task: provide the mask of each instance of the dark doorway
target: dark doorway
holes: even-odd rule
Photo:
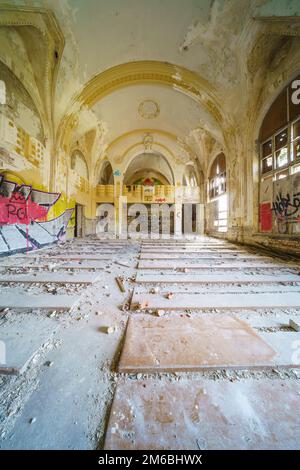
[[[182,205],[182,233],[184,233],[184,228],[185,210],[189,214],[191,209],[192,219],[192,233],[195,233],[196,231],[196,225],[197,209],[197,205],[195,204],[186,203]]]
[[[83,206],[79,204],[76,204],[75,207],[75,237],[82,237],[83,235]]]

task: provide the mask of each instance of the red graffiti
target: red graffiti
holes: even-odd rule
[[[166,199],[164,198],[159,198],[155,199],[155,202],[158,203],[162,203],[166,202]]]
[[[260,206],[260,217],[261,231],[264,232],[270,232],[272,229],[272,214],[271,205],[270,201],[265,203],[261,203]]]
[[[29,196],[27,200],[22,193],[18,191],[14,191],[10,198],[0,196],[0,225],[13,224],[28,224],[33,221],[42,221],[46,220],[48,209],[32,201]]]

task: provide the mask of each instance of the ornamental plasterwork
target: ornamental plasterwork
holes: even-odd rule
[[[149,99],[145,99],[147,100],[142,101],[139,106],[138,108],[138,112],[141,117],[145,119],[153,119],[157,117],[160,113],[160,109],[158,103],[157,103],[153,100]]]

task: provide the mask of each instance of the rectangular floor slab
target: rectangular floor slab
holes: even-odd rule
[[[75,263],[69,264],[65,263],[59,264],[49,263],[49,265],[45,264],[26,264],[22,263],[16,264],[10,263],[12,264],[4,264],[0,263],[0,268],[7,269],[5,268],[16,269],[20,269],[41,270],[39,269],[46,270],[48,269],[53,270],[69,270],[67,269],[74,270],[93,270],[100,271],[104,269],[104,265],[94,264],[81,264]]]
[[[178,260],[172,261],[171,260],[167,261],[155,261],[146,260],[142,261],[139,261],[138,266],[139,269],[156,269],[160,270],[167,269],[206,269],[208,268],[213,269],[217,268],[224,269],[239,268],[244,269],[253,268],[276,269],[280,272],[280,269],[287,268],[300,269],[293,265],[283,265],[272,263],[255,261],[251,262],[245,259],[245,262],[237,261],[226,262],[214,260],[211,261],[201,260],[201,263],[197,262],[185,261]]]
[[[119,372],[190,371],[228,367],[233,368],[241,368],[274,366],[279,361],[274,350],[245,322],[230,316],[221,315],[214,318],[208,316],[195,318],[179,317],[158,318],[153,316],[140,316],[129,319],[123,348],[118,368]]]
[[[80,297],[71,295],[52,295],[43,293],[42,295],[22,294],[19,292],[14,292],[12,288],[9,293],[0,293],[0,309],[8,308],[15,309],[26,309],[37,308],[47,310],[70,310],[79,301]]]
[[[187,240],[186,238],[180,239],[172,239],[168,238],[164,239],[160,238],[154,238],[152,239],[142,239],[141,242],[142,246],[147,245],[176,245],[174,246],[181,245],[213,245],[220,246],[234,244],[229,242],[221,240],[214,240],[210,239],[202,240]]]
[[[150,274],[138,271],[136,277],[136,283],[148,283],[155,284],[166,283],[170,284],[175,283],[191,283],[200,284],[213,283],[211,284],[220,283],[224,284],[237,283],[268,283],[291,282],[300,282],[300,276],[296,274],[280,274],[271,276],[269,275],[247,275],[240,273],[232,274],[232,273],[224,275],[205,274],[205,275],[196,273],[192,274],[181,273],[171,275],[161,274],[158,272],[154,274]]]
[[[182,259],[190,259],[201,262],[204,260],[205,262],[214,260],[219,261],[223,261],[223,260],[227,262],[232,261],[242,261],[246,260],[251,261],[272,261],[272,258],[264,256],[254,255],[248,255],[218,254],[204,254],[197,252],[188,253],[184,252],[185,253],[178,254],[168,253],[170,254],[162,253],[140,253],[140,260],[167,260],[174,261]]]
[[[30,313],[17,322],[13,322],[8,321],[1,324],[0,329],[0,339],[5,345],[5,363],[0,363],[0,373],[7,374],[22,374],[31,360],[36,353],[44,344],[48,342],[58,327],[54,320],[44,316],[31,316]]]
[[[187,250],[183,249],[171,250],[167,248],[163,250],[156,251],[156,249],[155,248],[147,249],[142,248],[141,250],[141,254],[168,254],[181,255],[179,254],[191,255],[195,252],[205,256],[206,255],[220,256],[225,255],[230,255],[235,256],[241,254],[243,254],[248,255],[252,253],[246,250],[225,249],[223,250],[205,249],[201,250]]]
[[[185,238],[175,240],[173,239],[168,239],[155,238],[151,239],[144,239],[140,240],[140,242],[142,246],[155,245],[163,246],[167,245],[171,245],[175,246],[184,245],[197,246],[195,245],[204,246],[209,245],[209,246],[213,245],[214,246],[222,246],[227,245],[238,246],[234,243],[220,240],[221,241],[207,240],[206,241],[200,240],[189,240]]]
[[[300,384],[295,381],[243,380],[236,382],[183,379],[179,382],[172,383],[161,380],[131,381],[118,385],[112,407],[105,442],[105,450],[196,450],[221,450],[236,449],[240,450],[287,449],[300,449],[300,424],[299,413],[294,411],[300,408]]]
[[[187,309],[208,309],[219,308],[227,310],[246,309],[252,308],[256,309],[265,308],[300,308],[300,295],[297,293],[289,293],[285,294],[277,293],[260,293],[259,295],[255,293],[241,294],[216,294],[212,295],[206,294],[189,294],[181,293],[173,295],[171,300],[162,295],[158,294],[136,294],[134,289],[132,300],[132,306],[141,306],[145,305],[144,309],[184,310]]]
[[[176,295],[181,293],[190,295],[195,294],[210,294],[208,295],[234,293],[238,294],[245,293],[276,293],[297,293],[300,297],[300,282],[297,286],[282,284],[244,284],[237,283],[233,285],[223,284],[175,284],[171,287],[167,284],[163,285],[157,290],[157,284],[154,286],[156,287],[155,291],[161,295],[166,295],[171,292]],[[148,284],[141,284],[135,288],[135,293],[140,294],[147,293],[145,294],[153,293],[153,288]]]
[[[111,257],[118,256],[122,255],[122,253],[114,251],[92,249],[87,251],[85,250],[74,250],[70,249],[69,251],[56,248],[52,246],[51,250],[47,249],[40,249],[21,254],[14,255],[13,258],[16,259],[25,259],[48,258],[63,258],[86,259],[101,259],[110,259]]]
[[[238,253],[242,251],[240,250],[233,249],[229,250],[228,247],[227,247],[223,249],[217,248],[219,249],[215,249],[207,247],[204,248],[200,247],[179,247],[172,246],[168,247],[161,248],[157,247],[148,247],[150,248],[143,247],[141,248],[141,252],[145,253],[149,252],[160,253],[184,253],[205,252],[210,251],[216,253],[227,253],[229,252],[234,253]]]
[[[22,274],[10,275],[12,274],[4,275],[0,275],[0,283],[39,283],[44,284],[48,283],[71,284],[92,284],[96,280],[98,276],[94,273],[85,273],[73,275],[66,273],[58,273],[47,272],[43,273],[38,273],[37,275],[27,274]]]
[[[72,255],[74,254],[66,255],[53,255],[41,254],[39,255],[34,255],[36,256],[31,255],[25,256],[16,256],[16,259],[30,259],[39,260],[42,262],[47,262],[47,260],[52,261],[87,261],[85,260],[92,261],[96,261],[109,260],[112,258],[113,254],[100,255]]]

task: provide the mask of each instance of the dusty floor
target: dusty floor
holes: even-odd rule
[[[227,401],[231,394],[229,384],[241,383],[246,390],[272,389],[279,392],[285,384],[289,391],[300,398],[300,370],[296,360],[286,362],[287,350],[280,351],[286,361],[271,367],[249,368],[222,367],[205,370],[180,372],[120,373],[118,368],[128,317],[143,315],[156,318],[157,312],[147,303],[136,306],[130,303],[135,289],[137,296],[153,296],[165,298],[168,293],[202,294],[213,295],[224,291],[246,295],[257,293],[280,293],[289,297],[295,295],[299,306],[300,280],[297,276],[299,270],[297,261],[272,258],[266,260],[266,268],[256,268],[252,265],[230,269],[225,265],[216,270],[208,266],[205,271],[190,267],[189,257],[185,260],[188,266],[181,275],[222,275],[225,282],[199,284],[181,283],[134,283],[137,272],[146,276],[168,279],[178,274],[175,267],[169,270],[137,269],[142,245],[139,241],[105,242],[77,240],[38,251],[35,258],[30,253],[24,258],[17,255],[0,260],[0,277],[6,279],[11,275],[29,274],[38,278],[46,274],[77,276],[95,275],[93,284],[13,282],[0,282],[0,296],[3,300],[8,293],[16,300],[22,293],[38,301],[44,295],[73,297],[75,305],[70,310],[5,308],[4,299],[0,316],[0,338],[7,342],[7,366],[18,367],[18,373],[0,375],[0,398],[1,408],[0,421],[1,449],[74,449],[117,448],[133,448],[150,445],[165,448],[172,446],[179,448],[253,448],[256,444],[261,448],[299,448],[299,437],[292,426],[284,429],[283,440],[264,438],[264,433],[254,439],[234,440],[238,432],[222,440],[216,433],[216,419],[212,414],[206,422],[204,439],[199,421],[193,420],[193,432],[184,432],[184,437],[145,443],[126,438],[114,440],[114,420],[111,414],[106,443],[105,439],[114,393],[118,385],[119,394],[143,383],[166,391],[180,385],[188,389],[191,397],[201,381],[207,383],[208,391],[216,386],[227,391]],[[231,314],[249,323],[256,332],[276,339],[271,344],[286,345],[282,335],[293,335],[292,341],[299,340],[299,334],[289,327],[289,318],[299,319],[300,307],[291,307],[233,310]],[[159,313],[168,318],[178,316],[186,319],[205,315],[212,316],[222,313],[223,308],[197,309],[182,308],[176,311],[166,309]],[[274,278],[273,282],[259,285],[250,282],[242,283],[243,276],[265,275]],[[145,425],[142,416],[132,425],[135,433]],[[106,251],[109,259],[87,261],[80,258],[104,255]],[[276,434],[276,418],[262,424],[271,426],[268,432]],[[226,284],[226,277],[235,273],[242,280]],[[51,256],[72,255],[75,260],[46,259]],[[123,276],[125,290],[124,294],[116,281],[117,276]],[[144,245],[142,251],[151,253],[154,245]],[[285,403],[288,415],[297,411]],[[236,246],[245,253],[256,256],[254,252]],[[168,260],[161,260],[159,251],[156,262],[165,264]],[[284,276],[292,276],[292,280],[281,282]],[[268,421],[268,412],[261,419]],[[277,417],[283,422],[286,414]],[[107,327],[112,327],[112,332],[107,334]],[[168,427],[158,431],[168,433]],[[201,419],[205,421],[205,409]],[[118,410],[119,403],[113,404]]]

